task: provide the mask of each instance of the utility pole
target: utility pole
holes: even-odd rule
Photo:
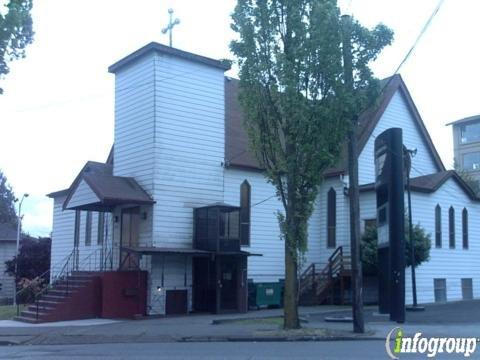
[[[21,223],[23,216],[21,213],[22,205],[25,198],[29,196],[29,193],[24,193],[19,203],[17,222],[17,235],[16,242],[15,263],[15,269],[14,274],[15,272],[14,281],[14,290],[13,305],[16,306],[17,304],[17,285],[18,259],[20,242],[21,232]]]
[[[162,34],[169,32],[169,46],[172,47],[172,34],[174,26],[180,24],[180,21],[177,17],[174,21],[173,18],[173,13],[174,11],[171,7],[168,11],[169,15],[169,24],[163,29],[162,30]]]
[[[423,311],[425,308],[422,306],[418,306],[417,299],[416,279],[415,266],[415,251],[413,235],[412,203],[411,200],[410,175],[411,170],[412,158],[417,154],[417,149],[409,150],[411,149],[404,149],[404,159],[406,175],[407,189],[408,212],[409,228],[410,250],[411,273],[412,291],[413,305],[405,308],[408,311]]]
[[[357,140],[358,124],[358,115],[354,114],[348,135],[348,165],[349,187],[350,219],[350,237],[352,277],[352,298],[353,330],[357,333],[364,333],[363,295],[362,272],[360,257],[360,216],[359,197]],[[353,71],[351,41],[352,21],[350,15],[342,15],[342,26],[343,44],[342,49],[343,55],[345,84],[348,92],[353,93]]]

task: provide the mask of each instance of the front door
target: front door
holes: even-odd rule
[[[131,208],[122,209],[121,214],[121,229],[120,252],[120,270],[128,270],[137,269],[139,265],[138,256],[134,253],[125,250],[124,247],[133,248],[138,247],[139,243],[139,234],[140,212],[140,207],[133,207]]]
[[[239,260],[235,257],[222,257],[218,259],[218,265],[219,273],[218,271],[219,303],[219,311],[230,311],[238,309],[239,283]]]

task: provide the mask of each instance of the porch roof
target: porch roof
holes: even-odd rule
[[[162,254],[181,254],[185,255],[206,256],[215,255],[246,256],[263,256],[260,254],[255,254],[245,251],[233,251],[217,252],[197,249],[187,248],[180,248],[158,247],[151,246],[149,247],[122,247],[122,250],[128,252],[147,255]]]
[[[134,178],[116,176],[112,175],[113,169],[112,165],[107,164],[88,161],[71,186],[67,197],[62,208],[66,209],[96,211],[111,211],[114,206],[121,205],[136,205],[153,204],[154,202],[142,187],[138,184]]]

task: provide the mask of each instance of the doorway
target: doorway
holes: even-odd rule
[[[127,252],[122,248],[126,247],[133,248],[138,247],[139,243],[139,234],[140,212],[140,207],[133,207],[131,208],[122,209],[121,214],[121,223],[120,246],[120,270],[129,270],[138,269],[139,265],[139,261],[138,256],[131,252]]]
[[[218,293],[219,301],[219,311],[230,311],[238,309],[239,280],[238,275],[239,266],[238,261],[235,257],[223,257],[218,259],[218,279],[219,295]]]

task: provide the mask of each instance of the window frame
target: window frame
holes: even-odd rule
[[[448,301],[447,290],[447,279],[445,278],[435,278],[433,279],[434,285],[434,299],[435,303],[444,303]],[[444,296],[439,296],[438,292],[442,291],[444,292],[440,294]],[[438,286],[439,284],[443,284],[443,286]]]
[[[240,186],[240,211],[239,215],[240,229],[240,246],[250,246],[251,242],[251,186],[249,182],[245,179]]]
[[[332,249],[336,249],[336,217],[337,213],[336,208],[337,198],[337,194],[334,188],[332,186],[327,193],[327,248]]]
[[[449,247],[450,249],[454,249],[456,248],[455,229],[455,210],[452,205],[451,207],[450,205],[449,212]]]
[[[435,208],[435,247],[438,248],[442,248],[442,220],[442,209],[441,207],[438,203]]]
[[[86,213],[85,230],[85,246],[91,246],[92,241],[92,213],[91,211],[87,211]]]
[[[468,250],[469,248],[469,232],[468,215],[468,211],[465,207],[462,211],[462,245],[463,249]]]

